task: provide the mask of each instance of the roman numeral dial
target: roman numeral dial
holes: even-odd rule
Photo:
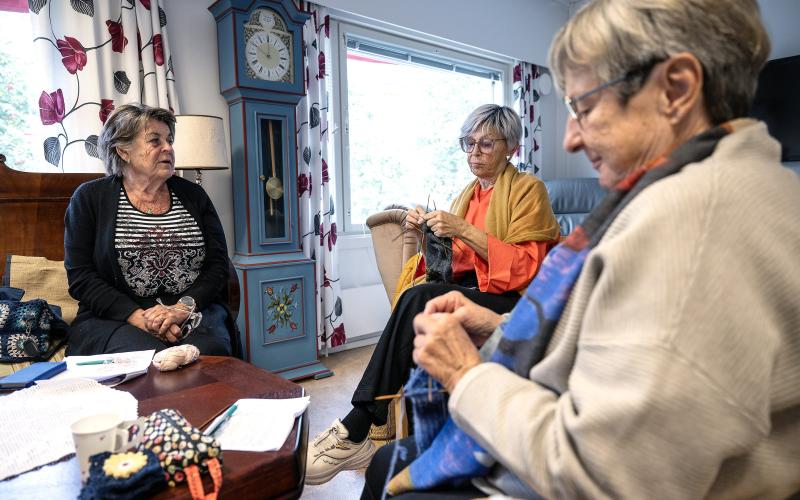
[[[249,38],[246,44],[245,53],[247,65],[257,78],[270,81],[286,81],[290,77],[291,59],[291,53],[289,48],[282,38],[280,34],[272,31],[256,31]]]

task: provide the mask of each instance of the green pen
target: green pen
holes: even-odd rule
[[[219,430],[222,425],[228,421],[236,410],[238,406],[234,403],[225,413],[222,418],[218,420],[216,424],[212,427],[205,431],[205,435],[212,435],[218,430]]]
[[[94,365],[107,364],[114,363],[114,359],[105,359],[103,360],[94,360],[90,361],[78,362],[77,361],[76,366],[81,366]]]

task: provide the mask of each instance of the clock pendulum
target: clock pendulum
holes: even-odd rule
[[[281,180],[276,175],[275,151],[272,120],[271,119],[268,123],[269,145],[270,149],[272,176],[265,182],[265,190],[269,200],[269,208],[270,216],[273,216],[273,200],[277,200],[283,195],[283,188]]]

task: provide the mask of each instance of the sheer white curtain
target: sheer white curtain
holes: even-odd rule
[[[305,256],[316,259],[318,330],[318,345],[320,350],[327,352],[328,347],[336,347],[346,342],[346,334],[342,316],[342,306],[337,249],[337,230],[335,214],[335,170],[329,167],[329,150],[330,128],[328,120],[328,96],[326,88],[326,58],[331,54],[329,33],[330,19],[326,9],[310,3],[304,3],[303,9],[312,16],[303,28],[303,36],[306,94],[299,104],[297,110],[298,136],[298,184],[302,246]]]
[[[515,65],[513,75],[513,106],[523,120],[523,133],[522,142],[512,161],[520,171],[527,172],[539,176],[541,168],[542,155],[541,151],[542,139],[542,122],[540,101],[541,97],[539,86],[541,71],[537,65],[524,62],[520,62]]]
[[[43,160],[64,172],[102,171],[103,167],[97,156],[97,136],[103,124],[114,109],[124,103],[138,102],[179,111],[166,29],[168,18],[157,0],[125,0],[94,2],[81,1],[29,0],[34,36],[35,53],[31,63],[39,64],[44,72],[39,99],[40,116],[45,132],[39,154]]]

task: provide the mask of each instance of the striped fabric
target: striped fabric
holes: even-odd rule
[[[177,295],[186,290],[198,277],[205,258],[205,245],[203,236],[199,226],[174,193],[171,192],[171,206],[165,214],[154,215],[141,212],[132,205],[124,189],[121,187],[115,230],[115,253],[126,283],[135,295],[142,297],[155,297],[166,294]]]

